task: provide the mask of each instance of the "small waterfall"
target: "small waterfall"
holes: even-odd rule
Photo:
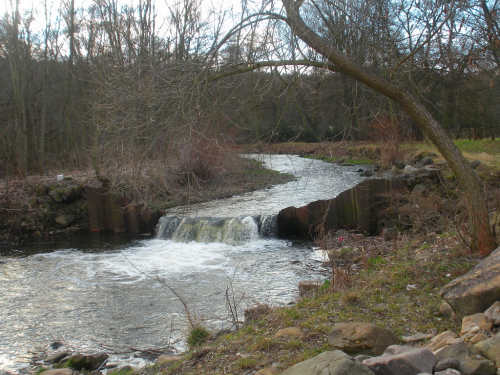
[[[276,234],[277,215],[262,215],[260,216],[245,216],[225,218],[197,217],[188,217],[166,216],[161,218],[156,229],[156,238],[163,239],[170,239],[175,242],[182,242],[186,243],[194,241],[202,243],[220,242],[230,245],[239,245],[257,240],[259,238],[274,238]]]

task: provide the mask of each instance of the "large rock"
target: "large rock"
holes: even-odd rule
[[[425,347],[434,352],[448,345],[455,343],[455,341],[460,337],[454,333],[450,331],[446,331],[431,339],[425,346]]]
[[[494,324],[496,325],[500,325],[500,301],[496,301],[492,306],[485,311],[485,317]]]
[[[482,355],[486,358],[496,363],[496,367],[500,367],[500,333],[495,336],[489,339],[480,342],[475,345],[475,348],[479,349]]]
[[[391,332],[374,324],[368,323],[342,323],[334,326],[328,338],[328,342],[335,348],[343,351],[348,354],[362,354],[375,356],[383,354],[386,348],[399,343],[399,339]]]
[[[460,361],[460,365],[459,370],[462,375],[492,375],[496,374],[496,369],[494,363],[490,360],[488,360],[482,356],[479,349],[475,348],[473,344],[462,342],[463,343],[458,343],[447,346],[435,353],[438,361],[448,358],[454,358]]]
[[[104,353],[92,355],[85,355],[77,354],[70,357],[68,359],[65,363],[70,367],[77,370],[86,370],[91,371],[96,370],[108,359],[108,355]]]
[[[317,356],[303,362],[301,362],[284,371],[281,375],[362,375],[373,375],[373,373],[365,366],[343,352],[338,350],[324,352]]]
[[[48,375],[72,375],[73,373],[74,372],[70,369],[68,368],[65,368],[61,369],[50,369],[42,372],[39,374]]]
[[[372,358],[364,360],[362,363],[366,366],[376,375],[398,375],[402,374],[409,375],[416,375],[422,373],[432,373],[434,365],[438,362],[433,353],[429,349],[423,348],[416,348],[394,345],[387,348],[387,349],[382,356]]]
[[[447,284],[441,291],[441,296],[453,309],[460,318],[477,313],[483,312],[497,301],[500,301],[500,246],[491,255],[484,259],[471,271]]]
[[[477,314],[470,315],[463,318],[461,333],[461,335],[470,334],[476,334],[481,331],[489,331],[493,328],[493,324],[486,318],[484,313],[475,313]]]
[[[49,355],[45,358],[44,362],[54,364],[54,363],[58,363],[64,358],[69,355],[68,354],[68,353],[64,351],[65,352],[60,352]]]

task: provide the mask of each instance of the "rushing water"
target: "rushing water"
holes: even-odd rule
[[[126,352],[133,348],[145,349],[172,346],[182,349],[186,323],[185,311],[179,300],[166,286],[172,287],[187,303],[190,310],[212,330],[227,328],[226,289],[234,293],[237,300],[243,296],[239,311],[256,303],[285,304],[296,299],[296,286],[299,280],[318,278],[318,263],[314,260],[311,244],[252,236],[236,244],[216,242],[178,242],[174,240],[119,236],[97,236],[75,237],[0,248],[0,370],[14,371],[26,366],[32,352],[48,349],[51,342],[64,342],[64,349],[76,352],[116,351]],[[255,215],[274,215],[282,208],[292,205],[299,206],[314,200],[333,197],[361,180],[352,167],[336,167],[331,164],[288,156],[265,157],[268,166],[283,172],[294,174],[298,180],[265,190],[229,199],[173,210],[167,214],[173,216],[188,215],[208,218],[221,217],[239,217],[239,222],[249,223]],[[130,354],[117,355],[113,360],[130,362]]]

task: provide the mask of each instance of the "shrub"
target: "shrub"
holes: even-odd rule
[[[207,329],[203,328],[205,327],[198,326],[191,329],[188,336],[187,341],[188,347],[192,348],[198,345],[202,342],[208,337],[210,336],[210,334]]]

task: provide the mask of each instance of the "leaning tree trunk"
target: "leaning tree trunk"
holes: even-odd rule
[[[442,127],[412,93],[408,88],[391,80],[381,76],[360,66],[313,31],[303,20],[300,15],[299,10],[302,1],[282,0],[287,14],[287,21],[293,33],[309,46],[332,63],[336,70],[349,76],[391,99],[397,102],[407,113],[433,143],[452,169],[463,188],[469,212],[469,216],[471,239],[471,247],[473,251],[479,251],[484,257],[496,248],[496,241],[491,228],[488,211],[486,206],[484,189],[479,178],[475,172]]]

